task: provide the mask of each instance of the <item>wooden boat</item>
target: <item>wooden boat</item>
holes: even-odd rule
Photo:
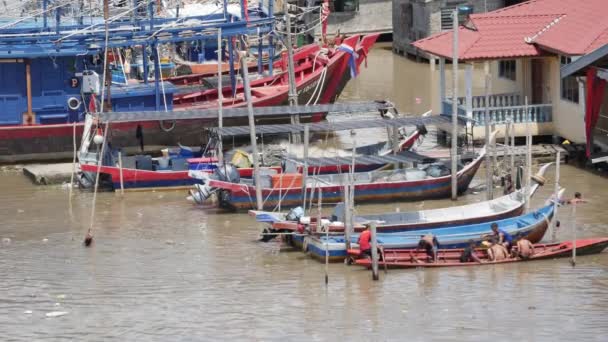
[[[534,244],[535,254],[528,259],[524,260],[519,258],[510,258],[499,261],[489,261],[487,254],[484,249],[476,249],[476,256],[480,258],[483,263],[471,262],[460,262],[459,259],[463,249],[440,249],[438,252],[438,261],[433,263],[426,262],[427,256],[425,252],[420,250],[402,250],[386,249],[381,252],[382,260],[378,262],[381,267],[386,266],[392,268],[412,268],[423,267],[427,268],[444,267],[456,267],[489,265],[539,260],[571,257],[574,245],[573,241],[564,241],[564,242],[545,244]],[[576,255],[581,256],[601,253],[608,245],[608,238],[576,239]],[[371,259],[367,258],[356,259],[355,264],[367,267],[371,267]],[[350,255],[356,257],[360,254],[358,250],[349,250]]]
[[[409,201],[448,197],[451,192],[451,176],[427,177],[422,179],[418,169],[398,169],[391,171],[376,171],[354,174],[354,196],[357,203],[377,201]],[[341,175],[322,175],[308,180],[305,187],[262,188],[262,195],[268,207],[277,207],[280,201],[282,207],[293,207],[301,204],[304,192],[316,203],[318,194],[322,192],[322,200],[324,204],[341,202],[343,187],[346,182],[346,174]],[[219,203],[220,207],[230,210],[246,209],[247,210],[255,208],[255,186],[244,182],[238,183],[211,179],[208,183],[210,187],[222,192]],[[486,153],[485,146],[476,158],[457,172],[457,189],[459,194],[465,192],[478,169]],[[390,177],[398,177],[402,180],[392,181]],[[407,172],[411,172],[412,179],[410,180]]]
[[[385,249],[416,249],[421,235],[430,233],[437,237],[440,248],[447,249],[463,248],[467,246],[470,240],[480,243],[484,237],[491,233],[491,222],[445,228],[436,228],[406,233],[381,233],[377,234],[378,245]],[[498,224],[499,228],[509,233],[515,239],[525,237],[533,243],[539,242],[543,237],[553,216],[554,204],[550,203],[543,207],[527,214],[494,222]],[[294,246],[301,246],[302,250],[309,253],[314,257],[321,259],[325,258],[326,248],[331,260],[343,260],[348,255],[345,245],[345,239],[344,235],[336,236],[291,235],[290,237]],[[357,242],[359,234],[354,234],[351,238],[351,248],[358,248]]]
[[[365,59],[369,50],[373,46],[379,35],[375,34],[362,37],[352,36],[345,39],[340,47],[329,49],[324,48],[315,43],[294,51],[294,66],[296,77],[296,87],[299,104],[323,104],[335,101],[351,77],[349,65],[358,67]],[[253,106],[274,106],[288,103],[288,94],[289,86],[287,70],[287,61],[285,57],[280,61],[276,62],[276,68],[284,70],[275,74],[250,81]],[[173,100],[174,111],[197,109],[215,108],[218,104],[218,89],[213,89],[183,93],[174,95]],[[222,104],[224,108],[245,107],[246,103],[243,84],[238,84],[234,92],[229,85],[222,89],[223,100]],[[200,84],[204,83],[204,77],[199,75],[187,75],[170,79],[171,83],[177,86]],[[303,122],[310,121],[317,122],[325,118],[323,112],[299,119]],[[225,125],[247,124],[246,120],[225,118]],[[289,120],[288,116],[277,119],[273,117],[272,122],[277,124],[277,120]],[[257,122],[263,122],[265,118],[256,118]]]
[[[506,218],[520,215],[524,212],[525,201],[523,189],[492,200],[452,207],[424,210],[413,212],[395,212],[357,216],[353,219],[355,223],[354,232],[361,232],[366,228],[366,224],[372,221],[377,222],[377,231],[381,233],[399,232],[441,227],[446,227],[500,220]],[[303,232],[307,230],[314,234],[324,234],[313,217],[310,224],[306,226],[298,221],[290,221],[286,219],[287,213],[282,213],[251,210],[249,214],[255,217],[258,222],[270,223],[264,234],[270,236],[275,233]],[[339,221],[343,216],[343,204],[338,204],[332,218],[333,222],[329,223],[328,228],[331,233],[344,233],[344,223]],[[532,178],[533,184],[531,188],[531,196],[535,193],[539,186],[543,185],[544,175],[551,163],[542,166],[536,176]]]
[[[212,174],[217,168],[218,162],[216,158],[205,157],[199,158],[194,158],[191,153],[183,153],[183,147],[181,152],[169,155],[166,166],[161,167],[159,163],[160,158],[153,158],[144,156],[123,158],[123,165],[122,172],[123,186],[125,190],[153,190],[162,188],[167,190],[186,189],[198,184],[203,184],[205,177],[201,174]],[[121,170],[118,165],[118,161],[115,157],[111,165],[101,166],[100,172],[106,182],[111,185],[113,189],[120,189]],[[343,164],[341,165],[330,165],[321,167],[309,166],[308,170],[309,174],[331,174],[348,172],[350,165]],[[420,137],[423,127],[418,127],[401,140],[399,145],[401,149],[408,150],[416,141]],[[80,165],[81,171],[90,175],[95,174],[98,170],[96,161],[81,160]],[[373,170],[386,166],[384,164],[376,165],[357,165],[354,171],[361,172]],[[238,168],[239,178],[251,178],[253,174],[253,167]],[[282,166],[268,165],[264,169],[270,169],[274,172],[283,173]],[[81,184],[85,186],[91,183],[92,177],[81,178]],[[144,166],[138,166],[136,162],[137,158],[150,160],[144,163]],[[298,173],[302,173],[302,166],[296,168]],[[194,193],[193,199],[200,198]],[[380,154],[385,153],[381,150]]]
[[[53,100],[49,103],[48,116],[34,106],[39,122],[20,124],[22,115],[25,110],[25,99],[22,108],[15,112],[16,120],[0,124],[0,161],[15,161],[42,158],[46,159],[71,157],[73,152],[73,129],[79,137],[84,131],[84,111],[90,107],[88,98],[80,98],[80,88],[74,88],[78,110],[68,109],[67,99]],[[349,69],[350,61],[354,58],[354,64],[358,69],[379,35],[357,36],[346,38],[343,43],[356,53],[350,53],[345,49],[329,49],[327,56],[323,55],[324,49],[316,44],[300,48],[296,53],[296,86],[300,104],[312,103],[325,104],[336,100],[351,77]],[[187,120],[178,118],[180,113],[176,113],[174,121],[168,122],[153,120],[113,123],[113,141],[120,141],[122,146],[139,146],[139,141],[136,137],[136,130],[145,132],[147,145],[200,145],[200,127],[211,124],[209,120],[197,119]],[[138,84],[125,86],[112,86],[112,112],[162,110],[163,102],[153,84]],[[286,71],[251,81],[253,102],[253,106],[269,106],[287,103],[288,82]],[[164,90],[170,111],[180,111],[198,108],[215,108],[218,104],[218,93],[216,89],[196,92],[188,91],[184,93],[168,82],[164,82]],[[242,84],[237,85],[236,96],[232,96],[232,89],[228,86],[223,88],[224,108],[245,106]],[[171,82],[179,86],[203,83],[204,75],[191,75],[180,78],[172,78]],[[304,117],[303,121],[319,121],[325,116],[324,112]],[[62,89],[71,79],[56,79]],[[226,118],[223,125],[239,124],[238,118],[233,122]],[[66,61],[66,67],[52,68],[48,70],[63,70],[73,62]],[[290,116],[284,116],[280,120],[288,120]]]

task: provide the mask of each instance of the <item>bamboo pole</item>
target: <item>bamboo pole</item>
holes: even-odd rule
[[[217,47],[218,79],[218,126],[220,133],[218,136],[218,160],[220,165],[224,165],[223,154],[223,141],[221,133],[221,130],[223,126],[223,103],[222,80],[222,58],[221,54],[222,36],[222,32],[221,28],[218,28],[217,41],[218,47]]]
[[[577,201],[573,201],[572,204],[572,219],[573,235],[573,239],[572,243],[573,247],[572,252],[572,256],[571,263],[574,268],[576,264],[577,234],[576,209],[577,205]]]
[[[107,61],[108,57],[108,47],[109,25],[109,0],[103,0],[103,11],[104,21],[106,36],[104,55],[105,62],[104,63],[104,77],[105,75],[104,81],[107,87],[106,96],[106,103],[107,101],[106,111],[111,111],[112,106],[111,105],[111,93],[112,75],[110,71],[110,67]]]
[[[73,131],[73,154],[72,169],[70,181],[69,195],[71,200],[71,198],[73,193],[74,180],[74,176],[76,172],[77,147],[76,144],[76,121],[73,121],[72,125]]]
[[[375,280],[379,280],[378,263],[377,239],[376,232],[376,222],[372,221],[370,224],[371,238],[371,243],[372,265],[372,279]]]
[[[490,141],[490,122],[489,107],[489,103],[490,95],[489,97],[490,77],[489,73],[490,71],[489,61],[484,63],[485,83],[484,91],[485,99],[484,121],[485,135],[485,145],[489,149]],[[491,159],[486,152],[485,158],[486,176],[486,199],[491,200],[493,196],[493,192],[492,190],[493,186],[492,177],[491,171],[492,171]]]
[[[451,200],[457,200],[457,151],[458,129],[457,125],[458,105],[457,96],[458,98],[458,31],[459,27],[458,22],[458,9],[453,10],[453,57],[452,62],[453,66],[452,89],[453,93],[452,106],[452,130],[451,153]]]
[[[296,106],[298,103],[298,97],[296,87],[295,72],[293,54],[293,46],[291,36],[291,17],[289,13],[288,5],[287,1],[283,1],[283,8],[285,16],[286,26],[286,41],[288,57],[288,81],[289,87],[288,94],[289,106]],[[295,115],[291,115],[291,124],[300,124],[299,116]],[[293,133],[293,140],[296,144],[299,139],[297,133]]]
[[[255,123],[251,95],[250,82],[248,72],[247,63],[245,58],[246,52],[241,50],[240,55],[241,69],[243,76],[243,83],[247,104],[250,133],[251,146],[253,151],[254,175],[256,194],[257,210],[263,210],[263,202],[261,189],[260,174],[258,159],[259,158],[258,154],[256,138]]]
[[[326,235],[325,244],[325,281],[326,287],[328,284],[328,274],[329,254],[329,245],[328,247],[329,242],[328,237],[329,239],[329,226],[325,230],[325,237]],[[318,190],[317,209],[317,230],[322,227],[322,193],[320,189]]]
[[[350,187],[348,183],[343,186],[344,202],[344,224],[345,242],[345,246],[347,250],[351,248],[351,237],[350,230],[351,212],[350,208],[351,206]]]
[[[123,168],[122,155],[122,151],[119,151],[118,154],[119,170],[120,186],[121,192],[121,196],[124,196],[124,187]]]
[[[304,160],[302,173],[303,175],[302,185],[303,201],[302,207],[305,214],[306,210],[306,199],[307,195],[306,190],[306,181],[308,177],[308,167],[309,145],[309,126],[307,123],[304,127],[304,139],[303,144],[304,142],[303,158]]]
[[[554,218],[551,225],[551,242],[555,242],[556,238],[557,220],[557,216],[559,204],[559,188],[560,168],[560,164],[561,160],[560,151],[557,151],[556,156],[556,168],[555,183],[554,192],[555,196],[554,201]]]
[[[512,179],[513,185],[514,183],[514,189],[515,187],[517,174],[515,167],[515,122],[513,117],[511,114],[511,121],[510,126],[511,124],[510,135],[511,133],[510,140],[510,146],[511,144],[510,153],[510,167]]]
[[[531,147],[532,141],[530,125],[530,114],[528,106],[528,99],[526,95],[525,99],[525,103],[524,108],[526,120],[526,175],[525,179],[526,189],[525,193],[526,195],[526,211],[530,210],[531,180],[531,162],[532,164],[531,157]]]

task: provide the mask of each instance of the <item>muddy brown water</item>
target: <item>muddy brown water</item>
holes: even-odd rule
[[[415,341],[511,340],[534,341],[579,340],[605,341],[608,328],[608,253],[580,258],[574,269],[566,259],[459,269],[392,270],[373,283],[369,271],[340,264],[329,264],[329,285],[324,284],[325,266],[297,251],[280,251],[280,244],[255,242],[260,229],[246,214],[226,214],[191,206],[185,202],[185,192],[128,193],[123,198],[113,193],[99,193],[93,246],[85,249],[81,243],[89,223],[92,193],[75,192],[70,205],[68,191],[60,186],[36,187],[18,172],[0,173],[0,341],[94,341],[313,340],[402,340]],[[425,104],[416,104],[416,97],[425,98],[424,89],[412,83],[424,84],[428,66],[417,64],[378,48],[369,55],[368,68],[346,88],[343,99],[392,98],[407,111],[418,112]],[[578,237],[608,236],[606,180],[570,166],[562,166],[561,177],[569,195],[580,190],[590,202],[577,208]],[[472,192],[455,203],[448,200],[358,206],[359,213],[434,208],[484,200],[484,194]],[[562,226],[557,239],[571,239],[573,223],[570,207],[560,209]],[[553,169],[546,175],[550,182],[535,196],[531,207],[540,206],[553,190]],[[56,311],[68,312],[65,316],[50,318],[45,314]],[[482,184],[484,171],[480,170],[473,185]]]

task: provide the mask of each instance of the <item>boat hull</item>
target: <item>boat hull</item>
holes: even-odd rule
[[[357,203],[370,202],[401,201],[414,201],[448,197],[451,193],[451,176],[445,176],[436,178],[416,181],[386,182],[360,184],[354,185],[354,199]],[[262,189],[262,196],[267,207],[276,207],[280,203],[284,208],[297,206],[301,205],[305,190],[307,197],[316,203],[320,190],[322,194],[322,204],[328,204],[341,202],[343,189],[340,185],[318,186],[314,191],[310,186],[303,190],[302,187],[277,189],[267,188]],[[210,185],[221,189],[227,193],[219,204],[223,208],[230,210],[247,210],[256,208],[255,195],[255,187],[219,181],[210,181]],[[479,168],[482,158],[478,158],[458,174],[458,181],[457,188],[459,195],[467,190],[470,183]]]
[[[483,263],[471,262],[460,263],[459,258],[463,250],[440,250],[438,253],[438,262],[433,263],[412,261],[412,256],[419,260],[426,260],[426,256],[423,251],[415,250],[406,252],[402,251],[384,250],[384,261],[379,262],[380,266],[392,268],[447,267],[455,267],[478,266],[530,261],[572,257],[573,245],[572,241],[565,241],[565,242],[549,244],[535,244],[535,254],[528,259],[510,258],[499,261],[489,261],[483,251],[479,250],[475,253],[479,256]],[[576,254],[579,256],[591,255],[600,253],[608,247],[608,238],[597,238],[593,239],[582,239],[576,241],[577,247]],[[365,258],[354,261],[357,264],[366,267],[371,267],[371,260]],[[350,255],[358,255],[356,251]]]

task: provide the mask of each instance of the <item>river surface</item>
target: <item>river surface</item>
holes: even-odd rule
[[[375,283],[369,271],[334,263],[328,266],[329,284],[324,283],[325,266],[297,251],[283,251],[279,242],[257,243],[260,228],[245,214],[227,214],[192,206],[185,201],[185,192],[128,193],[123,197],[114,193],[100,193],[97,199],[94,245],[86,249],[81,244],[90,221],[92,194],[76,191],[70,202],[67,189],[60,186],[36,187],[17,171],[0,173],[0,341],[104,341],[303,340],[310,341],[341,340],[450,341],[477,340],[543,341],[570,340],[605,341],[608,330],[608,253],[578,258],[574,269],[566,259],[468,268],[424,270],[391,270]],[[360,77],[348,84],[343,99],[393,99],[405,112],[423,112],[428,106],[428,65],[414,63],[385,49],[374,49]],[[591,202],[578,207],[575,220],[569,207],[560,210],[562,226],[556,237],[561,240],[571,238],[575,221],[579,237],[607,236],[608,228],[605,204],[608,200],[607,180],[568,165],[561,167],[561,182],[569,195],[578,190]],[[483,200],[485,194],[473,191],[455,203],[448,200],[357,206],[358,213],[433,208]],[[548,172],[549,183],[534,197],[532,207],[540,206],[553,190],[553,170]],[[48,318],[45,314],[58,311],[67,312],[64,316]],[[483,183],[481,169],[473,185]]]

